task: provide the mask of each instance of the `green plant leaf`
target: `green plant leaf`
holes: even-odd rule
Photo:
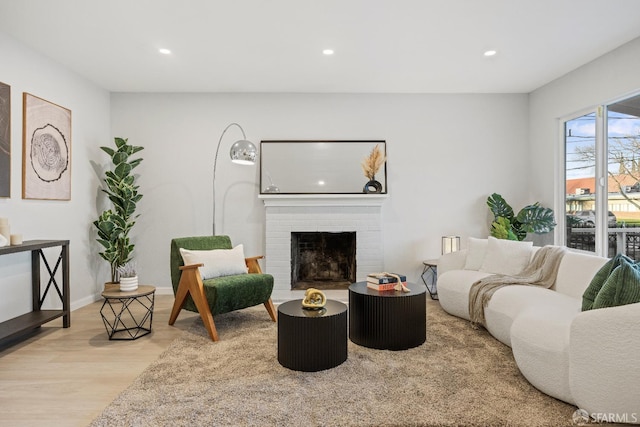
[[[112,160],[114,164],[119,165],[119,164],[127,162],[128,156],[126,153],[122,152],[117,152],[112,156]]]
[[[513,231],[513,226],[505,217],[501,217],[492,223],[491,236],[501,239],[514,240],[518,240],[517,236]]]
[[[130,216],[134,214],[136,207],[136,203],[130,200],[126,200],[124,206],[124,210],[126,214],[126,215]]]
[[[555,228],[556,223],[555,223],[553,211],[549,208],[545,208],[539,205],[539,203],[537,203],[524,207],[518,214],[517,219],[522,225],[522,229],[526,232],[532,232],[538,234],[550,232]]]
[[[126,178],[131,171],[131,166],[127,163],[122,163],[118,164],[114,171],[115,175],[120,179],[122,179]]]
[[[114,140],[117,148],[119,150],[126,146],[128,141],[129,140],[117,137]]]
[[[514,212],[511,206],[506,202],[502,196],[494,192],[487,200],[487,204],[494,215],[494,220],[500,217],[504,217],[510,222],[514,219]]]
[[[107,153],[110,157],[113,157],[113,155],[115,152],[114,150],[108,147],[101,146],[100,149]]]
[[[138,158],[131,161],[129,163],[132,169],[139,165],[142,160],[143,160],[142,158]]]

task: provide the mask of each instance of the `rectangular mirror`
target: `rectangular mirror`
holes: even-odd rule
[[[340,194],[387,193],[386,170],[386,160],[381,164],[379,169],[375,174],[375,182],[371,182],[365,175],[362,165],[375,149],[386,159],[386,142],[382,140],[356,141],[280,141],[261,141],[260,154],[260,194]]]

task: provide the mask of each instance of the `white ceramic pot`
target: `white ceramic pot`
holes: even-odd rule
[[[133,291],[137,289],[138,287],[138,278],[139,277],[136,276],[132,277],[128,277],[120,278],[120,291],[126,292],[129,291]]]

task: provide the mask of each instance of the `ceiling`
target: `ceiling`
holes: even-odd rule
[[[0,0],[0,31],[71,69],[109,91],[120,92],[313,92],[378,93],[527,93],[640,36],[640,0],[246,0]],[[488,48],[498,51],[492,58],[482,55]],[[157,53],[160,47],[172,50],[170,56]],[[321,53],[326,48],[334,49],[335,55],[327,56]]]

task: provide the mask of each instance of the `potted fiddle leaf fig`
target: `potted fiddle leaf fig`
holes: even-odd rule
[[[119,269],[132,260],[132,253],[135,245],[130,242],[129,233],[135,224],[135,220],[139,215],[135,213],[137,204],[143,196],[139,192],[139,187],[136,183],[136,178],[131,171],[141,163],[142,158],[130,158],[144,148],[142,147],[130,145],[127,139],[115,138],[115,148],[105,147],[99,147],[110,156],[112,164],[110,170],[106,171],[103,181],[105,186],[100,190],[107,194],[112,207],[102,212],[97,220],[93,222],[98,234],[97,240],[104,250],[98,254],[111,265],[111,282],[116,284],[119,280]]]
[[[539,202],[524,207],[516,215],[513,209],[504,199],[501,195],[494,193],[487,200],[487,204],[494,216],[494,219],[491,225],[491,236],[501,239],[515,240],[522,241],[530,232],[538,234],[543,234],[551,231],[555,228],[555,224],[553,209],[542,207]]]

